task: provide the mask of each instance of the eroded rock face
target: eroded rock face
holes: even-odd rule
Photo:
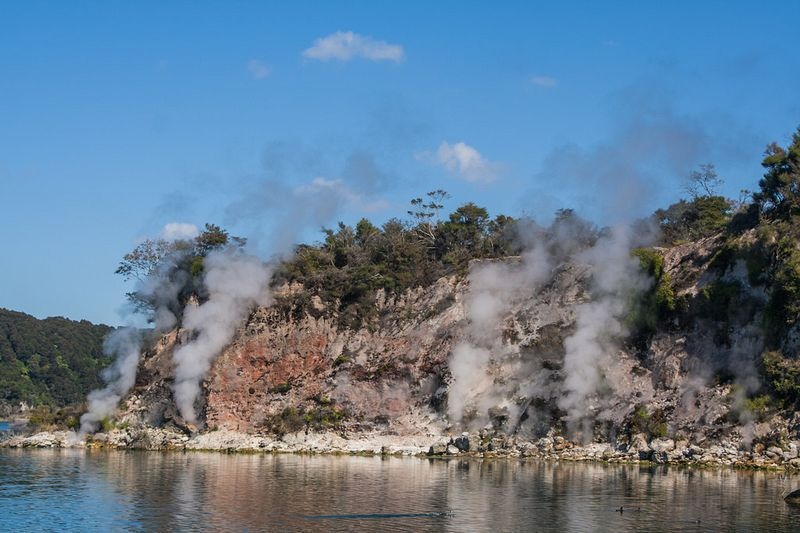
[[[468,279],[447,276],[428,288],[418,288],[393,297],[379,291],[375,296],[375,312],[358,330],[342,327],[334,307],[313,295],[304,306],[278,304],[254,310],[213,365],[203,385],[204,393],[197,406],[203,421],[199,428],[190,427],[179,418],[171,396],[172,351],[184,341],[187,333],[179,330],[164,336],[141,362],[136,387],[126,401],[119,420],[150,427],[161,427],[192,436],[209,432],[279,437],[320,432],[343,439],[420,436],[432,439],[420,445],[435,454],[446,453],[448,441],[457,454],[466,452],[452,436],[465,430],[486,432],[468,451],[510,447],[503,438],[515,439],[514,449],[552,450],[556,454],[571,449],[569,426],[557,404],[564,376],[564,339],[575,332],[576,306],[589,300],[588,281],[591,273],[585,266],[568,264],[555,268],[546,284],[520,288],[499,318],[490,360],[477,384],[498,394],[476,397],[462,421],[447,419],[447,402],[452,383],[449,360],[457,344],[468,339]],[[750,287],[736,263],[723,273],[709,267],[720,241],[713,238],[664,250],[665,270],[672,276],[676,294],[691,299],[716,280],[737,280],[753,306],[735,315],[733,326],[719,324],[710,319],[671,325],[656,332],[644,346],[620,342],[602,372],[602,385],[585,400],[594,425],[583,437],[585,446],[593,440],[607,443],[588,455],[618,454],[666,461],[699,456],[712,443],[725,441],[747,450],[753,440],[770,440],[775,430],[800,436],[800,422],[770,422],[770,433],[761,432],[751,421],[732,417],[734,387],[710,379],[716,370],[732,361],[744,368],[761,352],[760,313],[761,289]],[[278,298],[304,290],[301,286],[288,286],[277,294]],[[796,448],[781,451],[781,459],[797,460]]]

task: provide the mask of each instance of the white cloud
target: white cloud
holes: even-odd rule
[[[557,80],[551,77],[542,75],[531,76],[531,83],[535,85],[540,87],[549,89],[557,86]]]
[[[388,43],[373,39],[372,37],[356,34],[350,31],[346,32],[339,31],[325,37],[317,39],[311,47],[303,51],[303,57],[324,61],[333,59],[346,62],[354,58],[362,58],[374,61],[390,61],[399,62],[404,59],[404,50],[402,46]]]
[[[169,241],[185,240],[192,239],[198,235],[199,235],[199,229],[194,224],[188,223],[173,222],[166,224],[160,233],[159,238]]]
[[[255,59],[251,59],[247,64],[247,68],[251,75],[255,79],[261,79],[265,78],[270,75],[271,71],[270,67],[263,62],[259,60]]]
[[[489,183],[496,180],[500,169],[500,165],[487,160],[474,148],[463,142],[459,142],[452,144],[443,141],[434,154],[427,152],[417,155],[418,159],[430,161],[442,165],[460,178],[472,183]]]

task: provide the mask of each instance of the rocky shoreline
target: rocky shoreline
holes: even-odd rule
[[[511,436],[462,433],[458,436],[365,434],[346,436],[333,432],[299,432],[279,437],[254,435],[225,430],[189,434],[162,428],[140,427],[114,430],[81,438],[71,431],[54,431],[8,437],[0,442],[0,448],[55,448],[124,449],[191,451],[214,451],[228,453],[286,453],[352,455],[393,455],[438,458],[526,458],[553,461],[586,461],[625,464],[646,464],[727,467],[750,469],[773,469],[800,472],[799,443],[791,442],[785,449],[775,446],[765,448],[758,444],[751,450],[742,450],[732,442],[720,442],[703,447],[684,440],[658,438],[647,441],[643,435],[636,435],[629,444],[616,447],[609,443],[577,444],[559,436],[542,438],[532,441]]]

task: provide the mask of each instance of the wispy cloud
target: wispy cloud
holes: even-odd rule
[[[271,71],[270,67],[263,62],[259,60],[255,59],[251,59],[247,64],[247,69],[251,75],[255,79],[263,79],[270,75]]]
[[[160,238],[168,241],[185,240],[191,239],[195,237],[199,234],[199,230],[193,223],[173,222],[171,223],[167,223],[161,231],[159,235]]]
[[[529,78],[532,84],[542,88],[551,89],[557,87],[557,80],[549,76],[540,75],[536,75]]]
[[[406,57],[402,46],[388,43],[365,36],[354,33],[350,31],[346,32],[339,31],[328,36],[317,39],[311,47],[303,51],[303,56],[309,59],[325,61],[332,60],[347,62],[354,58],[362,58],[374,61],[389,61],[400,62]]]
[[[435,152],[422,152],[416,155],[418,160],[429,162],[443,166],[449,171],[461,179],[474,183],[489,183],[495,181],[499,175],[500,165],[485,158],[474,148],[463,142],[454,143],[442,142]]]

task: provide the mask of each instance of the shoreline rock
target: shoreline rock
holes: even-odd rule
[[[722,442],[705,447],[665,438],[654,439],[648,443],[635,437],[629,445],[616,447],[609,443],[578,444],[559,437],[547,437],[532,441],[505,435],[484,436],[466,433],[453,437],[424,434],[414,435],[361,434],[343,435],[332,432],[298,432],[279,437],[249,434],[227,430],[216,430],[192,435],[164,428],[132,427],[88,436],[81,440],[74,432],[66,431],[39,432],[31,435],[15,435],[0,441],[0,448],[51,448],[138,450],[163,451],[212,451],[224,453],[280,453],[338,455],[383,455],[412,456],[435,459],[531,459],[548,461],[599,462],[603,463],[703,467],[730,467],[739,469],[800,471],[800,459],[797,455],[798,443],[790,443],[786,450],[773,446],[759,453],[736,448],[732,443]]]

